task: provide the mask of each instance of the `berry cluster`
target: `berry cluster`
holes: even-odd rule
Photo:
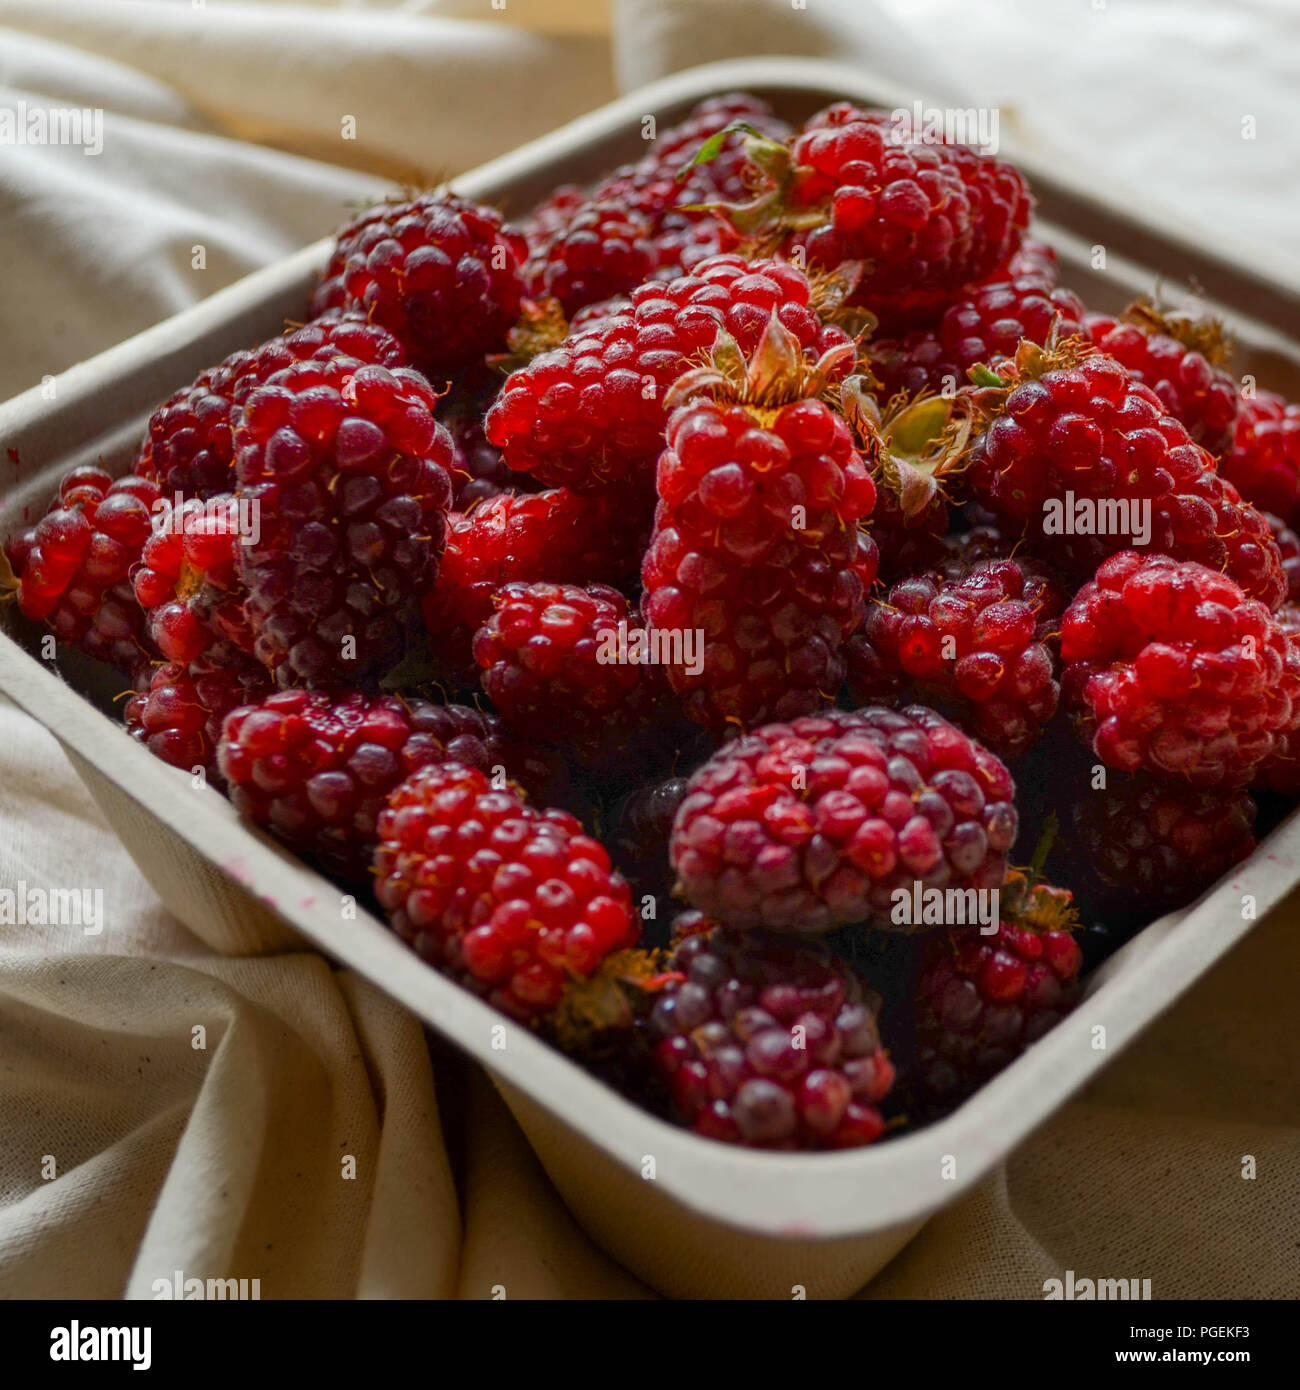
[[[415,956],[665,1117],[706,1139],[766,1150],[831,1150],[867,1145],[946,1111],[1036,1043],[1080,998],[1086,969],[1131,933],[1212,888],[1300,798],[1300,406],[1262,389],[1238,390],[1218,325],[1137,302],[1117,317],[1090,312],[1046,244],[1027,234],[1033,197],[1008,162],[843,102],[789,127],[756,97],[714,98],[651,138],[644,156],[586,187],[560,186],[515,228],[496,210],[440,190],[373,206],[342,229],[301,323],[210,368],[159,406],[126,476],[79,466],[8,540],[0,585],[16,597],[16,627],[110,667],[129,736],[178,770],[176,798],[222,791],[242,815],[387,920]]]

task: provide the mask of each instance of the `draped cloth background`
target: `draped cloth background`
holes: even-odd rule
[[[1300,124],[1293,118],[1300,17],[1290,0],[1083,3],[1079,0],[811,0],[805,9],[771,0],[424,0],[283,5],[191,0],[0,0],[0,103],[104,108],[103,152],[0,144],[0,399],[22,390],[333,228],[356,197],[471,166],[642,82],[702,61],[758,53],[807,53],[856,62],[944,97],[1000,103],[1018,141],[1300,276]],[[161,908],[48,735],[14,709],[0,706],[0,885],[102,885],[107,921],[99,937],[60,927],[0,927],[0,1296],[146,1296],[161,1275],[260,1277],[263,1297],[487,1296],[500,1283],[511,1297],[652,1297],[588,1241],[569,1216],[489,1085],[413,1021],[372,986],[309,952],[233,960],[212,955]],[[1300,1297],[1300,1048],[1293,1010],[1300,965],[1295,897],[975,1192],[940,1215],[863,1292],[864,1298],[1041,1296],[1043,1279],[1063,1274],[1151,1278],[1155,1297]],[[356,1156],[356,1179],[340,1178],[341,1153]],[[191,246],[207,247],[206,269],[191,269]],[[205,1025],[207,1048],[191,1047],[194,1022]]]

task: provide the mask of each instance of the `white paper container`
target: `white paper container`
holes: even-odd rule
[[[858,1289],[939,1209],[968,1190],[1113,1057],[1254,924],[1241,918],[1241,895],[1253,894],[1262,917],[1300,877],[1300,821],[1293,815],[1244,863],[1192,908],[1149,926],[1094,974],[1085,1004],[945,1121],[861,1152],[790,1156],[743,1151],[699,1139],[641,1110],[420,962],[374,917],[345,920],[338,889],[240,819],[221,795],[156,760],[78,691],[104,697],[106,688],[74,654],[61,657],[63,676],[7,635],[0,637],[0,689],[53,732],[141,869],[171,910],[214,949],[230,953],[300,946],[303,939],[365,975],[488,1068],[561,1194],[594,1239],[655,1288],[681,1297],[789,1297],[798,1285],[811,1297],[837,1297]],[[44,506],[66,467],[99,459],[124,472],[151,408],[222,355],[275,334],[286,317],[299,318],[328,246],[323,241],[61,375],[52,401],[36,389],[0,407],[0,458],[17,449],[19,463],[2,500],[0,531],[7,535]],[[1040,199],[1040,228],[1062,253],[1068,279],[1094,308],[1114,308],[1161,277],[1166,288],[1196,280],[1239,344],[1239,370],[1258,373],[1261,383],[1300,397],[1300,350],[1287,336],[1300,326],[1295,283],[1209,252],[1173,227],[1143,220],[1004,148],[1026,168]],[[798,117],[842,97],[888,108],[910,105],[915,96],[830,64],[800,60],[750,60],[699,68],[644,89],[455,181],[459,191],[521,212],[561,181],[587,179],[637,153],[642,117],[653,112],[663,126],[708,94],[743,89],[769,97],[783,114]],[[33,651],[32,634],[10,611],[4,621]],[[1106,269],[1089,268],[1095,246],[1106,248]],[[1092,1045],[1098,1025],[1105,1027],[1106,1049]]]

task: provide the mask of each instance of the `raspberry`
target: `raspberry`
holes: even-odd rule
[[[969,566],[955,559],[946,570],[921,573],[895,583],[883,597],[870,600],[862,632],[849,639],[846,654],[850,690],[856,703],[923,702],[941,709],[1005,758],[1023,753],[1056,712],[1060,691],[1050,640],[1065,607],[1066,596],[1052,575],[1033,559],[983,559]]]
[[[1165,409],[1157,396],[1111,357],[1049,351],[1025,343],[1014,364],[999,363],[1001,386],[987,393],[994,417],[974,451],[968,478],[976,498],[1004,518],[1024,525],[1032,542],[1045,547],[1052,562],[1078,576],[1088,576],[1106,555],[1131,546],[1149,507],[1149,550],[1226,571],[1248,595],[1276,609],[1286,592],[1279,554],[1266,522],[1215,470],[1214,460]],[[1095,512],[1070,532],[1081,501]]]
[[[782,139],[787,132],[762,102],[741,94],[710,99],[696,107],[686,121],[659,134],[650,152],[640,161],[614,171],[587,195],[571,186],[563,187],[531,214],[524,227],[532,250],[527,273],[531,294],[557,296],[569,315],[588,305],[626,293],[647,279],[674,279],[708,257],[737,249],[738,236],[727,220],[701,206],[744,195],[748,160],[738,134],[727,138],[714,161],[694,167],[685,178],[678,178],[682,163],[706,140],[740,118]]]
[[[150,636],[166,660],[187,665],[219,639],[252,655],[254,639],[243,612],[244,589],[236,573],[236,549],[239,544],[239,502],[231,495],[203,501],[194,500],[174,509],[144,545],[132,581],[136,598],[148,616]]]
[[[764,1149],[807,1150],[860,1147],[879,1138],[886,1126],[878,1107],[892,1088],[895,1073],[875,1026],[880,1001],[857,974],[818,945],[716,927],[688,934],[673,950],[667,966],[676,976],[660,990],[646,1024],[654,1069],[668,1093],[672,1112],[679,1122],[707,1138]]]
[[[585,306],[620,295],[649,279],[658,261],[649,223],[617,203],[587,203],[525,267],[525,282],[531,296],[556,298],[568,316]]]
[[[454,373],[480,362],[484,354],[504,348],[507,331],[519,316],[523,288],[522,269],[528,250],[522,234],[505,224],[497,211],[448,194],[429,193],[407,202],[380,204],[343,228],[312,305],[313,313],[342,296],[342,304],[392,332],[404,346],[414,366],[431,375]]]
[[[1151,387],[1167,413],[1184,424],[1192,438],[1216,455],[1230,443],[1238,410],[1238,387],[1232,376],[1219,366],[1225,354],[1220,325],[1210,321],[1200,323],[1163,317],[1141,302],[1119,319],[1097,314],[1087,316],[1087,332],[1094,345],[1127,368],[1133,379]]]
[[[154,656],[143,616],[128,577],[152,531],[153,509],[161,496],[155,483],[133,476],[114,481],[101,468],[83,467],[68,472],[44,517],[11,540],[7,553],[17,582],[17,603],[26,617],[46,622],[60,641],[80,648],[93,657],[131,674]]]
[[[916,1077],[923,1099],[951,1103],[1006,1066],[1072,1009],[1080,996],[1077,979],[1082,959],[1069,892],[1042,884],[1028,886],[1021,875],[1014,875],[1002,893],[1001,918],[995,933],[983,935],[979,926],[950,927],[936,936],[927,948],[915,993]]]
[[[1074,834],[1070,843],[1073,880],[1097,883],[1105,893],[1109,919],[1119,910],[1150,915],[1186,905],[1254,850],[1255,802],[1241,789],[1202,789],[1140,773],[1135,777],[1112,776],[1104,789],[1092,791],[1076,800],[1071,812]]]
[[[681,634],[702,633],[703,649],[694,668],[675,654],[667,676],[691,720],[718,732],[808,713],[832,702],[845,674],[841,645],[862,621],[865,595],[877,572],[875,546],[856,523],[871,512],[876,491],[842,421],[820,402],[806,399],[768,411],[702,401],[682,406],[671,419],[657,475],[659,500],[653,537],[642,566],[647,625]]]
[[[1276,514],[1289,524],[1300,522],[1300,405],[1288,405],[1279,395],[1261,390],[1252,398],[1241,400],[1231,445],[1220,459],[1220,471],[1246,499],[1258,507]]]
[[[750,143],[775,186],[737,214],[743,227],[755,222],[764,230],[794,226],[781,240],[781,254],[829,269],[849,260],[866,265],[852,300],[873,312],[887,329],[931,320],[967,286],[985,278],[1015,253],[1033,205],[1025,180],[1011,165],[963,145],[929,143],[895,127],[889,114],[838,103],[813,116],[786,148],[766,141]]]
[[[237,571],[247,590],[246,613],[256,635],[256,653],[283,684],[357,683],[401,655],[405,630],[436,574],[451,488],[448,473],[454,455],[449,434],[434,418],[436,394],[420,374],[338,358],[328,362],[300,362],[277,374],[249,395],[236,426],[237,473],[240,499],[256,510],[261,528],[257,543],[237,546]]]
[[[188,771],[201,767],[208,781],[219,788],[226,784],[217,764],[217,749],[225,716],[236,707],[263,698],[271,687],[264,667],[226,644],[217,643],[209,647],[186,665],[172,661],[154,669],[147,687],[133,696],[125,705],[124,716],[128,731],[165,762]]]
[[[643,284],[631,292],[632,308],[596,322],[510,376],[486,418],[487,437],[502,450],[507,465],[549,484],[593,491],[627,478],[644,482],[647,493],[654,461],[663,445],[666,391],[697,359],[714,348],[719,329],[725,329],[746,353],[755,348],[773,311],[811,357],[849,340],[840,329],[822,324],[811,304],[813,291],[806,276],[792,266],[772,261],[747,262],[730,254],[704,261],[690,274],[668,284]]]
[[[451,514],[437,584],[423,596],[421,609],[434,654],[451,678],[476,687],[479,673],[470,648],[476,631],[492,615],[494,593],[509,582],[622,583],[633,575],[642,545],[627,533],[627,506],[618,490],[603,497],[582,496],[563,488],[532,495],[503,494],[463,514]]]
[[[366,882],[375,840],[375,822],[389,793],[412,772],[430,765],[452,762],[489,773],[499,766],[532,782],[547,771],[527,747],[504,734],[496,717],[463,706],[434,704],[428,700],[347,692],[290,690],[274,692],[230,712],[221,735],[218,766],[230,785],[230,797],[240,813],[351,882]]]
[[[988,282],[970,291],[968,297],[948,306],[936,330],[914,330],[901,339],[877,339],[869,345],[869,361],[886,397],[902,390],[912,395],[923,390],[956,389],[967,385],[969,369],[1002,356],[1014,356],[1021,339],[1044,345],[1053,332],[1062,337],[1081,333],[1085,314],[1083,303],[1071,291],[1046,285],[1039,271],[1030,271],[1014,278]]]
[[[1131,773],[1141,767],[1201,786],[1245,784],[1300,720],[1300,647],[1284,633],[1261,602],[1249,600],[1229,577],[1195,563],[1124,551],[1108,559],[1076,596],[1061,622],[1061,653],[1065,668],[1063,690],[1095,752],[1105,763]]]
[[[650,153],[640,162],[615,172],[598,187],[594,196],[606,200],[621,200],[645,216],[661,217],[689,206],[742,197],[748,190],[752,171],[743,136],[737,131],[723,137],[716,155],[682,173],[682,165],[698,153],[705,141],[741,119],[772,139],[788,139],[789,127],[774,117],[766,103],[746,94],[731,94],[708,99],[697,106],[684,122],[659,134]]]
[[[633,630],[641,629],[640,619],[619,592],[605,585],[579,586],[549,583],[509,583],[498,590],[494,598],[496,610],[478,632],[472,644],[484,691],[511,727],[543,731],[548,742],[570,745],[582,762],[595,763],[612,754],[622,758],[649,727],[665,689],[656,666],[630,663],[616,647],[620,623]]]
[[[328,360],[339,355],[388,367],[406,366],[406,354],[398,340],[379,325],[368,323],[363,315],[334,310],[251,351],[236,352],[179,391],[152,414],[134,470],[138,476],[152,479],[169,493],[187,499],[210,499],[233,490],[233,409],[270,376],[297,361]]]
[[[375,853],[376,893],[396,932],[425,959],[506,1013],[523,1021],[538,1021],[561,1001],[567,980],[591,975],[609,954],[635,943],[637,927],[625,881],[611,870],[606,851],[565,811],[531,809],[514,791],[493,791],[482,772],[458,762],[424,768],[392,790],[378,823],[379,843]]]
[[[682,890],[693,906],[736,927],[764,926],[814,932],[873,916],[888,926],[895,889],[911,894],[914,886],[998,888],[1017,827],[1013,779],[998,759],[930,709],[915,707],[899,712],[878,708],[825,714],[767,726],[721,749],[692,777],[674,826],[669,853]]]

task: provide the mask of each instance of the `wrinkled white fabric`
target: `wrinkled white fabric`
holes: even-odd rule
[[[103,150],[0,143],[0,400],[38,382],[330,230],[354,203],[405,179],[424,182],[477,164],[639,83],[709,59],[786,51],[855,62],[944,100],[1000,104],[1018,143],[1144,205],[1170,210],[1215,240],[1300,276],[1300,126],[1292,118],[1300,13],[1289,0],[1076,3],[1072,0],[810,0],[806,7],[770,0],[400,0],[296,5],[146,0],[0,0],[0,111],[74,105],[103,111]],[[10,707],[0,707],[0,887],[100,885],[113,928],[93,937],[69,928],[0,927],[0,1296],[150,1296],[159,1277],[259,1278],[263,1297],[430,1296],[638,1297],[648,1292],[590,1244],[563,1207],[497,1098],[441,1045],[432,1068],[421,1027],[372,986],[308,952],[243,959],[216,958],[163,910],[48,735]],[[1300,1056],[1290,1009],[1300,968],[1293,904],[1288,904],[985,1185],[934,1220],[872,1284],[865,1296],[1041,1296],[1042,1279],[1063,1273],[1151,1277],[1157,1296],[1297,1296]],[[1258,1178],[1242,1180],[1241,1155],[1257,1157]]]

